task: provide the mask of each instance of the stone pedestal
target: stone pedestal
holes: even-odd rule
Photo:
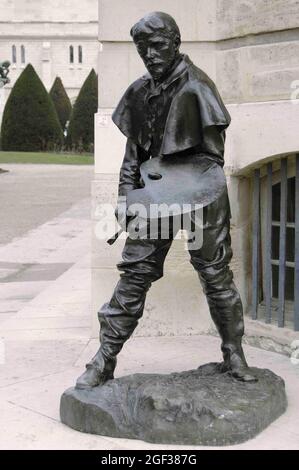
[[[219,364],[209,363],[194,370],[166,375],[152,374],[135,374],[108,381],[105,385],[89,390],[79,390],[72,388],[65,391],[61,399],[60,412],[62,422],[79,431],[113,437],[139,439],[153,443],[166,444],[209,445],[230,445],[240,443],[254,437],[282,414],[287,408],[284,381],[268,369],[251,368],[259,380],[254,383],[244,383],[236,380],[227,373],[220,373]]]

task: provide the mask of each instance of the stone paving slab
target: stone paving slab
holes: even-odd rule
[[[22,238],[15,239],[6,245],[0,246],[0,323],[10,319],[32,300],[36,299],[36,307],[45,306],[43,296],[39,299],[39,294],[52,285],[54,280],[69,272],[70,267],[90,251],[91,235],[90,210],[90,199],[85,199],[72,206],[64,213],[25,234]],[[90,271],[84,268],[90,265],[89,257],[77,268],[82,270],[80,288],[76,285],[72,287],[74,273],[70,273],[67,278],[62,278],[65,284],[63,291],[69,291],[69,309],[65,308],[65,313],[72,309],[76,312],[77,302],[89,302],[90,294]],[[59,298],[61,294],[61,288],[56,286],[46,294],[49,304],[53,303],[53,299],[57,298],[57,304],[61,305]],[[18,324],[17,329],[26,329],[26,321],[18,317]],[[57,328],[64,328],[63,319],[59,318]],[[76,328],[90,325],[76,322],[73,326]],[[45,318],[54,314],[48,314],[43,307],[43,312],[40,316]],[[3,329],[10,329],[9,322]],[[38,318],[37,307],[34,316]],[[33,331],[38,326],[32,324]],[[45,328],[41,323],[40,328]]]
[[[76,345],[74,340],[73,346],[76,353],[73,358],[77,367],[73,367],[71,341],[67,344],[64,340],[59,343],[58,354],[60,358],[59,366],[62,370],[57,372],[57,365],[53,359],[56,345],[50,341],[46,342],[42,350],[43,356],[52,356],[48,369],[40,376],[32,377],[0,387],[1,402],[15,406],[12,418],[22,410],[30,411],[31,418],[27,423],[27,432],[24,437],[27,448],[44,448],[44,434],[50,428],[57,433],[56,444],[52,438],[48,445],[55,445],[59,448],[73,448],[114,449],[119,448],[138,449],[177,448],[175,449],[192,448],[191,446],[155,446],[141,441],[117,439],[109,439],[110,445],[100,436],[83,435],[75,431],[69,434],[70,430],[59,423],[59,401],[61,393],[68,387],[73,385],[75,379],[81,372],[86,359],[86,348],[83,341]],[[219,339],[202,335],[201,337],[179,338],[135,338],[129,341],[120,355],[117,376],[138,372],[149,373],[165,373],[183,370],[197,366],[208,359],[219,357]],[[245,347],[250,363],[255,365],[270,368],[285,379],[289,405],[286,413],[268,428],[255,438],[243,444],[225,448],[242,449],[298,449],[299,439],[298,393],[299,377],[298,370],[292,365],[287,357],[249,347]],[[52,423],[44,423],[45,429],[30,442],[31,424],[35,422],[37,415],[47,417]],[[12,445],[12,441],[17,442],[17,431],[13,432],[9,423],[9,434],[3,438],[8,447]],[[38,372],[39,362],[37,355],[39,348],[37,344],[36,353],[31,355],[35,358],[35,367],[34,372]],[[94,341],[90,345],[89,352],[95,352],[98,343]],[[44,361],[40,361],[41,370]],[[147,347],[143,347],[146,339]],[[21,349],[23,343],[18,343]],[[58,441],[63,437],[63,443]],[[73,446],[76,440],[77,447]],[[200,449],[204,447],[195,447]]]
[[[37,294],[48,286],[49,286],[49,281],[37,281],[33,282],[20,282],[0,283],[0,323],[7,319],[9,319],[19,311],[31,301]]]
[[[20,282],[0,283],[0,302],[8,301],[8,302],[32,300],[39,292],[49,285],[49,281],[36,281],[24,283]]]
[[[12,240],[9,244],[0,246],[0,261],[4,262],[25,264],[62,262],[76,262],[78,258],[86,253],[90,245],[90,237],[86,237],[86,230],[90,230],[90,220],[87,218],[88,212],[85,218],[80,219],[76,218],[65,218],[61,216],[36,228],[26,233],[23,237]],[[85,203],[87,211],[90,207],[89,198]]]
[[[58,328],[30,329],[11,329],[4,331],[2,329],[2,324],[1,326],[0,339],[6,343],[8,340],[24,341],[22,340],[35,342],[36,341],[45,341],[49,340],[54,341],[78,339],[79,340],[85,337],[85,341],[88,341],[90,337],[90,327],[74,327]],[[6,320],[10,322],[10,319]]]
[[[90,311],[90,305],[85,302],[62,303],[56,302],[52,304],[43,305],[37,298],[28,305],[26,305],[21,309],[20,314],[23,320],[26,319],[40,319],[44,318],[59,317],[75,317],[84,315],[86,311]]]
[[[94,170],[92,165],[49,165],[27,164],[1,164],[2,168],[10,171],[1,175],[0,198],[1,202],[0,213],[1,224],[0,241],[0,246],[11,242],[14,237],[22,237],[31,230],[58,216],[75,204],[79,203],[90,198],[90,186]],[[73,211],[70,217],[82,218],[82,212],[79,207],[75,214]],[[22,260],[17,258],[17,262]]]
[[[0,365],[0,394],[6,387],[11,385],[16,387],[22,394],[24,389],[22,384],[41,377],[55,374],[65,370],[68,367],[72,367],[76,360],[80,355],[86,343],[86,339],[82,338],[69,339],[65,338],[58,340],[44,339],[32,341],[25,338],[16,340],[13,339],[5,340],[5,364]]]
[[[0,441],[0,450],[27,450],[38,449],[42,450],[71,449],[78,450],[76,449],[121,450],[126,448],[108,439],[95,437],[87,435],[83,437],[78,433],[74,434],[72,430],[66,428],[63,424],[45,416],[7,402],[5,403],[0,403],[0,410],[1,418],[4,422],[8,423],[5,430],[5,435]]]
[[[58,277],[72,266],[72,263],[36,263],[34,264],[19,264],[18,268],[13,270],[13,272],[8,274],[1,279],[1,283],[14,282],[32,282],[49,281],[57,279]]]
[[[71,319],[68,315],[56,317],[32,318],[33,317],[25,318],[20,318],[17,314],[17,318],[12,318],[5,322],[2,326],[1,333],[3,337],[6,331],[29,330],[61,329],[68,328],[79,328],[83,327],[88,328],[90,325],[90,319],[79,316],[72,316]]]

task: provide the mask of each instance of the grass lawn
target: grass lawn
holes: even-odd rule
[[[37,153],[25,152],[10,152],[0,151],[0,164],[11,163],[16,163],[45,164],[70,164],[79,165],[85,164],[92,165],[94,162],[94,156],[90,154],[75,155],[73,154],[62,154],[35,152]]]

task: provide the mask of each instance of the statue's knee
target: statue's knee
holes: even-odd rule
[[[218,247],[213,246],[207,247],[207,250],[202,249],[198,252],[190,252],[191,257],[190,261],[193,266],[197,271],[209,274],[216,276],[218,272],[220,276],[223,269],[225,272],[228,268],[229,263],[232,257],[232,249],[230,245],[226,239],[217,246]]]

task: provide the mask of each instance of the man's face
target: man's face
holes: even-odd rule
[[[137,50],[145,65],[148,71],[155,81],[166,77],[168,72],[171,68],[176,58],[178,51],[178,45],[171,39],[159,33],[154,33],[154,34],[145,36],[144,38],[140,39],[135,42]]]

